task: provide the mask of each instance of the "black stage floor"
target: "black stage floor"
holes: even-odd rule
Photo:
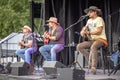
[[[55,78],[51,78],[50,76],[46,76],[40,73],[36,73],[32,75],[20,76],[11,75],[9,74],[10,75],[6,74],[0,74],[0,80],[58,80]],[[86,71],[85,76],[85,80],[120,80],[120,73],[119,69],[118,71],[115,75],[111,74],[112,75],[108,76],[108,72],[107,69],[105,74],[103,74],[103,70],[99,69],[98,68],[97,73],[98,74],[94,75],[91,73],[89,71],[89,74],[87,69],[83,69]]]

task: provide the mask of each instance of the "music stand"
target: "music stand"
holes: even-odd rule
[[[2,48],[2,43],[6,42],[6,51],[7,49],[6,53],[6,57],[8,57],[8,40],[19,34],[20,33],[13,33],[11,34],[0,41],[1,46]],[[2,57],[3,55],[2,49],[1,47]],[[8,62],[8,58],[6,58],[7,63]],[[4,60],[3,58],[3,62],[4,64]]]

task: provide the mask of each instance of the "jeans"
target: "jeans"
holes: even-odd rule
[[[41,54],[44,58],[45,60],[50,61],[56,61],[56,53],[57,53],[64,49],[64,44],[49,44],[47,45],[41,46],[39,49],[39,50]]]
[[[111,56],[112,61],[113,59],[114,65],[115,66],[119,65],[118,64],[118,59],[120,55],[119,52],[114,52]]]
[[[29,64],[30,64],[31,54],[34,54],[37,50],[37,48],[35,48],[29,47],[31,48],[26,48],[20,49],[16,51],[16,54],[26,62]]]

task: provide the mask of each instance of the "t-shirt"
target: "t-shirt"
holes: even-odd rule
[[[33,39],[32,33],[27,34],[29,35],[23,35],[23,37],[24,43],[28,43],[29,40],[32,40],[33,42],[32,46],[30,47],[37,47],[36,39],[34,37]]]
[[[98,35],[90,35],[91,39],[92,40],[96,40],[100,38],[105,39],[103,40],[107,40],[105,32],[105,25],[104,21],[101,17],[97,17],[97,18],[93,20],[94,19],[88,19],[86,26],[87,26],[90,32],[96,31],[98,27],[103,27],[103,28],[102,32]]]

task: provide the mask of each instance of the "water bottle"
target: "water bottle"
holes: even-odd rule
[[[75,44],[76,43],[72,42],[72,46],[75,46]]]

